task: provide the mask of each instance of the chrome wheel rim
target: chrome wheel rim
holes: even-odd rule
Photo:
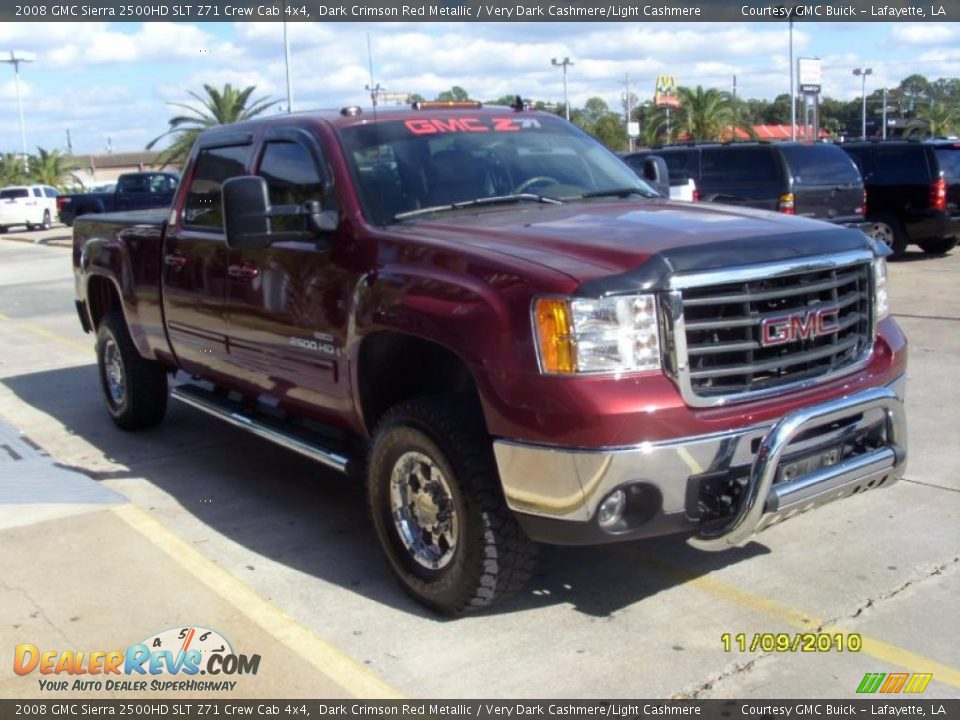
[[[398,536],[412,559],[421,567],[432,570],[442,569],[450,563],[456,551],[458,532],[458,520],[450,484],[438,465],[422,453],[410,451],[400,456],[395,463],[390,477],[390,495],[391,513]]]
[[[881,242],[887,246],[892,248],[894,239],[893,234],[893,229],[885,223],[875,223],[870,234],[871,237]]]
[[[115,341],[111,339],[106,341],[104,348],[104,372],[109,395],[114,404],[119,406],[123,403],[125,395],[124,370],[119,349]]]

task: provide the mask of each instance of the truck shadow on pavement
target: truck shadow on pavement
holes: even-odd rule
[[[65,432],[82,438],[118,467],[97,471],[95,467],[71,466],[100,481],[142,478],[168,495],[208,527],[251,551],[251,561],[239,579],[252,582],[260,556],[412,615],[435,618],[403,593],[384,560],[367,516],[362,484],[325,469],[309,460],[172,400],[165,421],[154,430],[128,434],[114,427],[103,407],[94,364],[9,377],[0,381],[21,400],[61,422]],[[565,604],[591,617],[606,618],[633,604],[724,567],[770,551],[757,541],[720,554],[696,551],[679,538],[662,539],[592,547],[542,547],[537,572],[522,592],[486,612],[493,615]],[[154,507],[137,498],[137,505],[149,513]],[[45,448],[58,460],[64,461],[56,447]]]

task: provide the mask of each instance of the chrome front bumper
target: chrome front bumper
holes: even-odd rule
[[[887,385],[793,411],[775,423],[716,434],[624,447],[597,449],[560,448],[498,439],[493,445],[508,506],[517,514],[525,528],[535,526],[537,539],[551,542],[554,531],[542,530],[572,524],[596,528],[593,539],[583,542],[602,542],[687,530],[697,533],[690,543],[704,550],[727,549],[779,520],[865,489],[892,484],[903,475],[906,463],[906,424],[903,404],[905,377]],[[741,467],[745,483],[734,513],[719,524],[702,522],[691,514],[691,493],[697,478],[724,473]],[[805,450],[843,443],[873,428],[882,429],[883,444],[790,480],[775,482],[782,457],[802,455]],[[611,532],[605,540],[595,521],[597,507],[614,489],[636,488],[640,502],[649,505],[624,532]],[[557,537],[557,542],[581,542]]]

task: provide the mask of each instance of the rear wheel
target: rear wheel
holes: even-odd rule
[[[137,430],[150,427],[160,422],[165,415],[168,394],[167,373],[163,366],[140,356],[131,338],[122,314],[115,310],[104,315],[98,328],[96,346],[99,374],[107,408],[115,424],[124,430]]]
[[[367,486],[371,514],[378,537],[392,567],[407,592],[425,606],[449,616],[483,608],[522,587],[532,572],[537,547],[525,536],[505,504],[499,484],[489,440],[482,423],[466,405],[447,397],[408,401],[388,411],[377,427],[369,460]]]
[[[867,235],[881,242],[891,249],[895,255],[901,255],[905,252],[907,244],[907,237],[902,225],[899,220],[891,216],[883,215],[874,220],[871,228],[866,231]]]
[[[919,247],[927,254],[941,255],[945,254],[951,250],[957,245],[958,239],[954,238],[941,238],[925,240],[918,243]]]

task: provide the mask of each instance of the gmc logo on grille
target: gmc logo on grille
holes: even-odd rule
[[[765,318],[761,323],[761,345],[766,346],[773,346],[785,344],[799,340],[815,338],[824,335],[837,333],[839,329],[839,306],[829,306],[812,309],[805,312],[797,312],[774,317]]]

